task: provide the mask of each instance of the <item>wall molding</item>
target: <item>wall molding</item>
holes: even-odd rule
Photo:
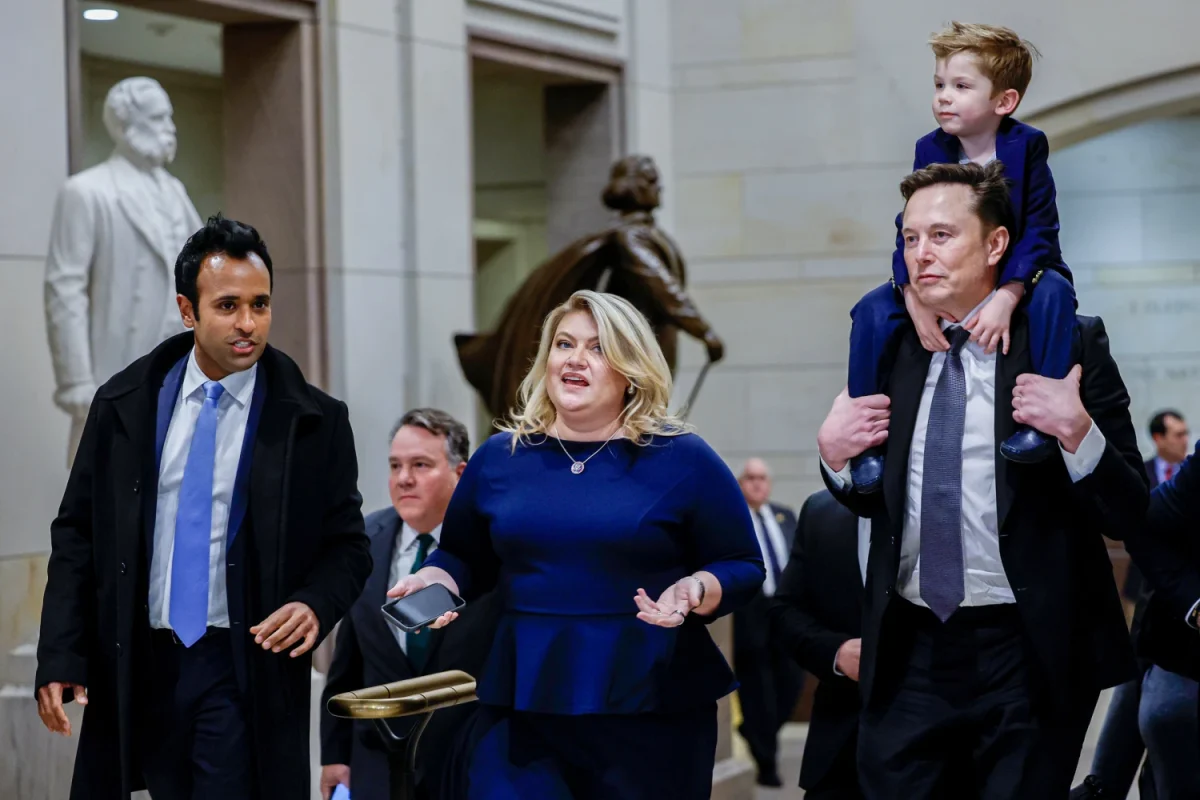
[[[1181,115],[1200,111],[1200,64],[1124,83],[1074,98],[1039,111],[1022,120],[1043,130],[1055,149],[1069,146],[1106,133],[1151,119]]]

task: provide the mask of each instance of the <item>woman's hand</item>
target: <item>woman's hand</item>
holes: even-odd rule
[[[674,583],[663,592],[657,602],[652,600],[643,589],[639,588],[634,600],[639,609],[637,617],[644,622],[663,627],[677,627],[682,624],[689,613],[701,604],[701,587],[698,578],[688,576]]]
[[[403,577],[386,593],[389,598],[402,598],[427,587],[433,582],[443,582],[441,581],[430,581],[421,575],[422,569],[417,572]],[[430,629],[438,629],[444,627],[457,619],[459,615],[458,612],[451,611],[440,616],[426,627]],[[454,594],[457,587],[448,587]]]

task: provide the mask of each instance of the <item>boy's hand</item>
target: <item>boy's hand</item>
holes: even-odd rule
[[[987,354],[992,354],[1002,343],[1002,351],[1006,356],[1009,350],[1011,317],[1023,294],[1024,288],[1020,283],[1010,283],[999,289],[974,318],[962,326],[971,333],[970,340],[981,344]]]
[[[903,293],[906,307],[910,317],[913,321],[920,340],[923,347],[931,352],[948,351],[950,346],[940,327],[936,313],[920,302],[916,296],[916,292],[906,287]]]

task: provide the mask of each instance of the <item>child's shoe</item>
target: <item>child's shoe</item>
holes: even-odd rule
[[[1054,450],[1056,440],[1028,426],[1019,426],[1016,432],[1001,444],[1000,449],[1002,455],[1007,459],[1016,463],[1029,464],[1041,462],[1047,458]]]
[[[877,491],[881,488],[884,469],[884,463],[883,450],[876,448],[872,448],[851,459],[850,465],[851,471],[851,479],[855,490],[861,494],[869,494]]]

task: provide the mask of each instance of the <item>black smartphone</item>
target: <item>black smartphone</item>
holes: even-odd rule
[[[392,600],[382,606],[381,610],[388,622],[406,633],[417,631],[425,627],[447,612],[460,610],[466,603],[440,583],[433,583],[404,597]]]

